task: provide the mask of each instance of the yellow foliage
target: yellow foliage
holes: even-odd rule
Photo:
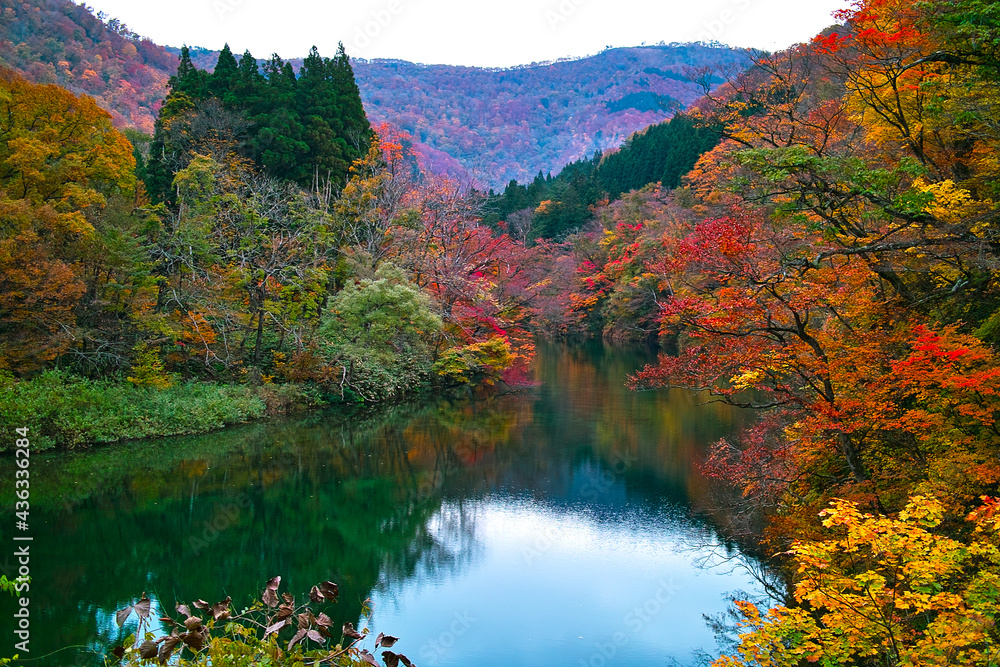
[[[538,205],[534,211],[534,215],[542,215],[550,211],[555,204],[552,200],[544,200]]]
[[[132,374],[126,378],[128,382],[140,387],[150,387],[156,389],[164,389],[172,386],[172,382],[155,350],[143,344],[136,348],[136,355],[132,367]]]
[[[741,636],[737,654],[715,660],[714,667],[758,666],[765,667],[794,667],[804,660],[825,665],[870,664],[894,666],[995,664],[998,640],[995,623],[1000,612],[1000,535],[995,502],[985,498],[985,506],[968,517],[977,524],[974,542],[967,544],[935,532],[944,517],[944,506],[931,496],[913,496],[897,519],[861,513],[855,504],[837,499],[821,514],[823,526],[835,535],[824,541],[796,541],[790,553],[798,566],[794,594],[801,607],[778,607],[764,612],[749,602],[739,602]]]
[[[508,368],[515,362],[510,341],[504,337],[494,337],[483,341],[475,342],[460,348],[454,348],[445,352],[435,365],[436,374],[459,383],[467,383],[476,377],[495,374]]]
[[[0,68],[0,117],[4,118],[4,130],[0,140],[0,187],[11,197],[28,199],[34,204],[50,204],[62,214],[105,205],[100,189],[115,187],[126,193],[132,193],[136,185],[135,162],[132,147],[126,138],[112,126],[110,115],[98,107],[94,99],[87,96],[78,97],[58,86],[31,84],[12,71]]]
[[[921,192],[932,194],[934,199],[924,208],[924,212],[948,224],[959,224],[973,219],[986,213],[994,207],[994,203],[989,199],[980,201],[974,200],[971,194],[968,190],[959,187],[950,179],[935,183],[927,184],[919,178],[914,184],[915,188]],[[982,231],[987,227],[988,223],[973,224],[973,232]]]

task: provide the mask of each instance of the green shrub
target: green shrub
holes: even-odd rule
[[[428,385],[433,364],[432,343],[439,338],[443,326],[440,318],[433,310],[430,298],[414,284],[408,282],[402,270],[390,264],[384,264],[377,272],[374,280],[362,280],[359,285],[349,285],[334,297],[319,331],[323,344],[323,355],[329,364],[335,364],[346,370],[342,378],[333,377],[330,383],[337,384],[343,379],[344,396],[354,395],[365,401],[376,401],[397,398]]]
[[[315,408],[322,407],[327,404],[320,389],[316,385],[299,383],[288,383],[284,384],[265,384],[257,389],[257,393],[264,402],[267,414],[275,415],[292,413]]]
[[[511,366],[513,359],[510,342],[506,338],[496,337],[484,341],[473,343],[464,347],[448,349],[434,365],[435,372],[443,379],[452,384],[469,383],[486,379],[491,383],[490,377]]]

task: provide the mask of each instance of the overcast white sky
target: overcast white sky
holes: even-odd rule
[[[438,63],[483,66],[507,66],[594,54],[608,46],[631,46],[661,42],[709,41],[774,50],[805,41],[833,22],[832,11],[848,6],[848,0],[524,0],[338,0],[87,0],[89,5],[123,21],[135,31],[163,45],[187,45],[218,49],[227,41],[237,54],[248,48],[259,59],[276,52],[286,58],[304,55],[314,43],[323,55],[332,55],[341,40],[352,57],[395,58],[430,64]]]

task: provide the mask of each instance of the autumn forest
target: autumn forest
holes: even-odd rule
[[[34,35],[29,11],[19,3],[0,48],[0,420],[5,431],[29,427],[33,451],[59,453],[140,438],[200,433],[251,420],[339,406],[384,405],[453,393],[477,397],[529,389],[538,342],[596,340],[657,345],[657,359],[619,380],[634,392],[690,391],[704,403],[729,404],[750,415],[741,430],[713,442],[698,469],[722,486],[713,515],[720,533],[777,572],[773,602],[735,598],[727,620],[730,642],[713,667],[1000,665],[1000,177],[1000,5],[982,0],[859,0],[812,40],[779,52],[694,49],[688,65],[663,77],[692,93],[690,103],[656,93],[640,98],[652,124],[614,149],[596,150],[555,171],[497,189],[423,142],[455,140],[441,127],[371,118],[349,52],[263,60],[223,49],[208,66],[185,46],[176,58],[122,27],[74,6],[59,21],[67,34],[84,22],[102,57],[74,44],[72,58]],[[279,597],[280,579],[264,583],[262,600],[249,611],[201,602],[182,608],[173,633],[137,639],[120,664],[380,664],[350,623],[329,647],[330,619]],[[496,148],[494,174],[524,173],[513,152]],[[309,594],[313,605],[336,599],[337,587],[326,581]],[[151,607],[145,597],[128,610],[145,623]],[[411,662],[388,649],[380,654],[387,667]],[[391,648],[396,638],[380,635],[375,648]],[[162,102],[142,87],[166,86]]]

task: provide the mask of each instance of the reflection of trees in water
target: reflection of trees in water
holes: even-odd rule
[[[413,581],[419,584],[426,582],[438,581],[450,575],[457,575],[484,554],[484,547],[477,534],[477,513],[481,506],[479,502],[456,501],[443,503],[435,514],[427,521],[425,528],[404,553],[387,554],[376,589],[381,594],[389,596],[400,582]]]
[[[731,599],[749,600],[767,607],[788,602],[787,597],[789,591],[786,571],[769,568],[766,559],[742,549],[737,541],[725,537],[713,524],[703,524],[691,526],[679,543],[679,547],[691,555],[695,565],[706,569],[710,569],[719,574],[738,572],[748,575],[758,586],[755,592],[737,590],[731,592]]]
[[[387,554],[400,554],[393,567],[403,576],[414,571],[426,548],[427,523],[440,506],[441,484],[425,484],[425,471],[411,463],[407,443],[398,435],[414,417],[401,409],[388,412],[383,420],[364,420],[357,426],[319,422],[301,429],[289,424],[249,428],[204,438],[193,448],[190,442],[174,442],[185,454],[179,460],[163,449],[169,443],[141,446],[115,459],[100,453],[90,468],[84,458],[44,466],[51,490],[58,490],[57,476],[70,488],[97,476],[101,482],[74,496],[76,503],[66,506],[37,489],[41,504],[36,515],[47,533],[38,535],[37,571],[47,573],[32,584],[33,597],[51,630],[33,644],[41,652],[72,644],[108,643],[117,633],[105,618],[146,590],[168,610],[177,602],[199,598],[220,599],[228,594],[245,604],[269,577],[282,574],[291,592],[301,595],[313,584],[330,577],[340,583],[344,592],[341,603],[327,612],[341,620],[357,620],[361,602],[377,582]]]
[[[176,601],[232,596],[237,603],[248,601],[270,577],[281,574],[289,590],[301,596],[316,582],[330,578],[341,584],[342,602],[327,612],[338,621],[358,619],[361,601],[373,590],[385,591],[404,579],[426,580],[462,570],[483,553],[475,532],[479,500],[494,492],[525,494],[557,507],[579,501],[581,484],[590,484],[594,505],[609,508],[598,520],[621,520],[614,508],[626,501],[661,506],[665,498],[681,507],[706,495],[707,484],[694,470],[705,445],[738,424],[738,414],[716,407],[700,409],[674,395],[630,392],[623,386],[625,376],[647,360],[648,353],[591,347],[572,350],[542,346],[537,368],[543,384],[531,392],[476,401],[446,399],[347,414],[316,414],[303,419],[253,425],[209,435],[107,447],[83,454],[32,458],[32,500],[46,534],[39,534],[38,571],[47,574],[31,587],[52,632],[38,638],[39,651],[106,637],[111,628],[98,620],[147,591],[171,609]],[[225,528],[206,538],[204,526],[241,501],[246,504]],[[202,538],[206,544],[196,551],[190,538]]]

